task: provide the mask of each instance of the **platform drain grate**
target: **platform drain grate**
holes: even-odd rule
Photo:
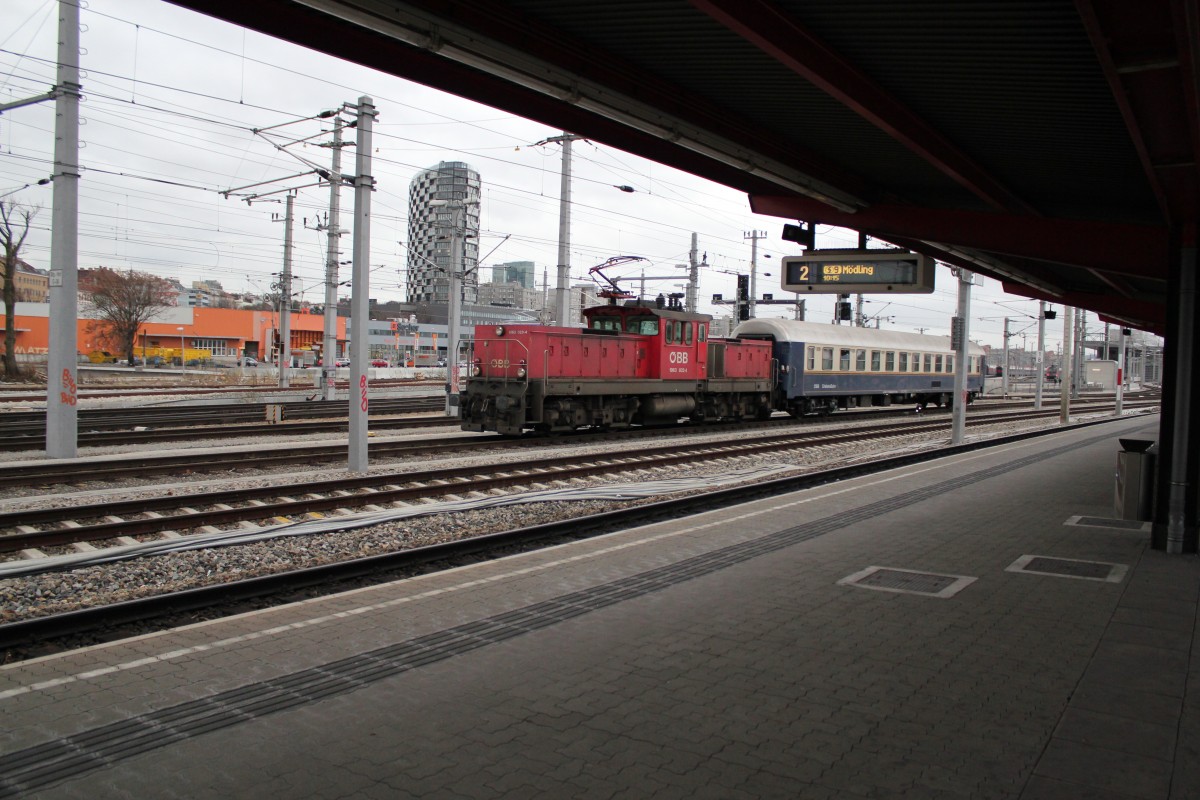
[[[848,585],[888,592],[905,593],[944,598],[952,596],[977,579],[972,577],[932,573],[894,568],[877,567],[873,566],[838,581],[838,585]]]
[[[1099,527],[1141,531],[1146,530],[1148,526],[1147,522],[1139,520],[1133,520],[1109,518],[1091,517],[1082,516],[1073,519],[1070,523],[1078,526]]]
[[[1115,583],[1121,581],[1128,569],[1127,565],[1101,562],[1031,555],[1024,555],[1007,568],[1006,571],[1027,573]]]

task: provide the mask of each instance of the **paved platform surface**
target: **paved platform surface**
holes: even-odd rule
[[[75,798],[560,798],[1184,798],[1200,796],[1200,664],[1196,647],[1200,560],[1151,551],[1148,534],[1110,519],[1118,435],[1156,435],[1156,415],[1064,433],[598,539],[0,669],[0,797]]]

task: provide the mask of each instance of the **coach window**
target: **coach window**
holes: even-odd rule
[[[812,371],[816,369],[816,348],[810,345],[807,349],[807,370]]]
[[[822,364],[821,368],[824,370],[832,370],[834,365],[833,356],[833,348],[829,347],[822,348]]]
[[[954,356],[946,356],[946,373],[954,373]]]
[[[911,371],[916,372],[921,372],[921,357],[920,353],[916,353],[912,353]]]
[[[907,372],[909,369],[909,352],[899,352],[899,372]]]
[[[871,371],[877,372],[881,370],[881,355],[880,351],[871,350]]]
[[[932,361],[932,355],[927,353],[924,356],[924,372],[933,372]]]
[[[934,367],[933,371],[937,373],[943,372],[943,356],[939,354],[934,357]]]
[[[890,372],[895,371],[895,352],[891,351],[887,351],[885,354],[885,371]]]
[[[858,348],[855,353],[855,371],[866,371],[866,351]]]
[[[842,347],[839,354],[839,369],[842,371],[850,371],[851,367],[851,350]]]

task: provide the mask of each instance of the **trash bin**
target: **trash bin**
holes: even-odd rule
[[[1141,520],[1150,520],[1156,455],[1155,440],[1144,439],[1120,438],[1122,451],[1117,454],[1117,463],[1115,497],[1115,515],[1116,519]]]

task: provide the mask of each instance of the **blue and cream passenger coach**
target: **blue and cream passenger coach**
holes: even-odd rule
[[[772,340],[774,359],[779,363],[775,406],[797,416],[863,406],[884,406],[903,403],[943,406],[952,404],[954,389],[955,357],[950,338],[865,328],[776,319],[756,319],[740,323],[735,332],[736,338]],[[968,353],[967,400],[972,402],[983,390],[984,350],[971,343]]]

